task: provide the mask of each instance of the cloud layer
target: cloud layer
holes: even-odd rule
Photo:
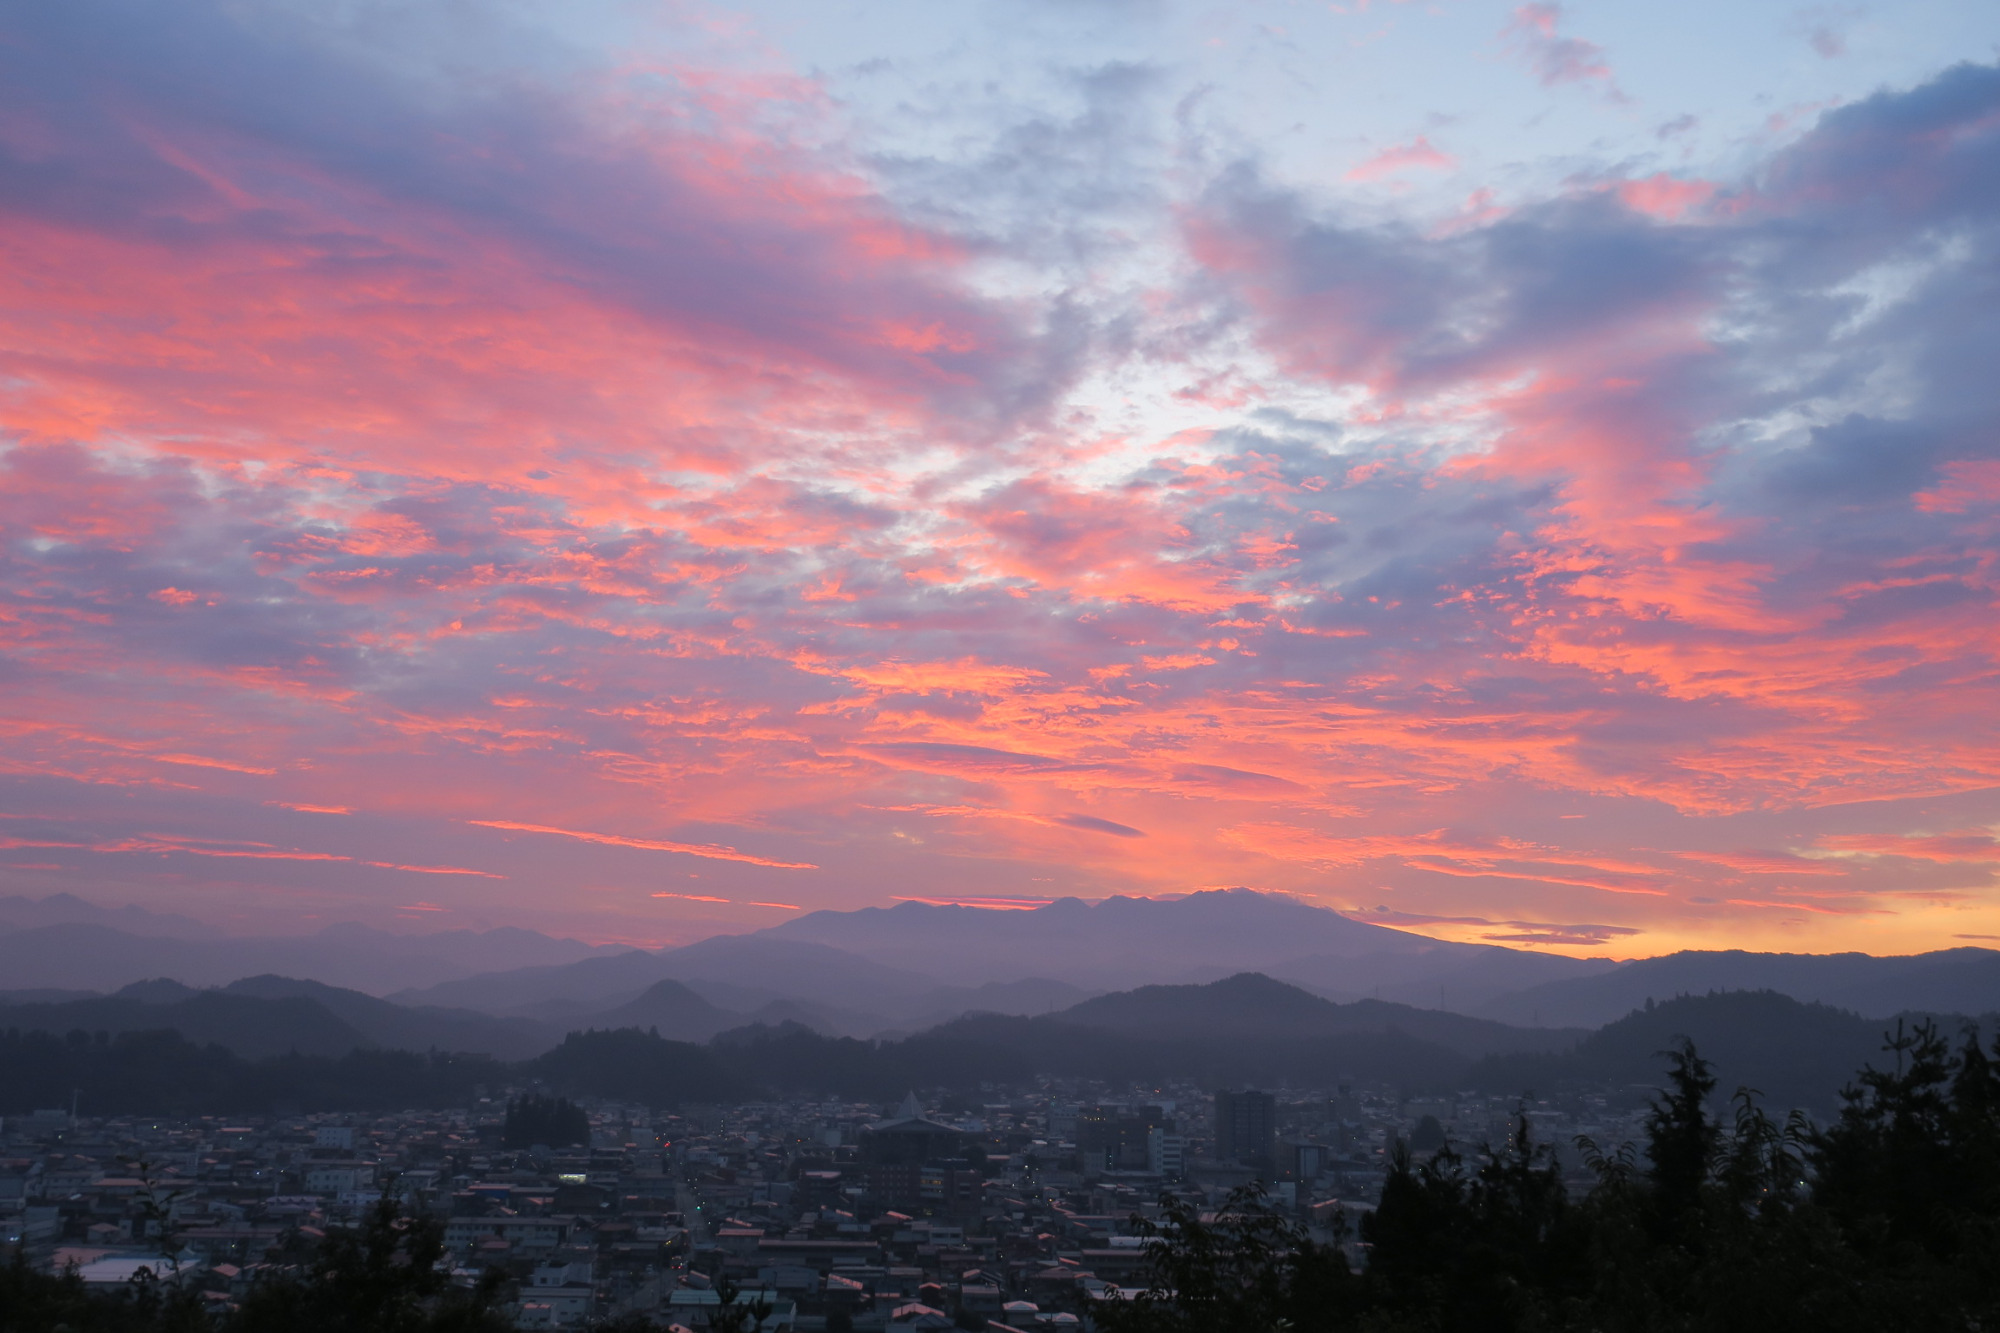
[[[1,131],[0,762],[7,780],[0,883],[187,903],[252,924],[426,911],[659,941],[898,897],[995,903],[1251,883],[1451,937],[1642,953],[1692,943],[1921,948],[1994,928],[1999,499],[2000,70],[1970,65],[1835,109],[1749,170],[1716,180],[1596,171],[1516,206],[1393,221],[1146,122],[1144,78],[1103,76],[1090,93],[1120,107],[1063,130],[1046,172],[988,180],[1011,198],[969,211],[964,162],[883,163],[843,136],[840,107],[810,78],[652,59],[427,69],[282,9],[33,6],[10,15]],[[1544,82],[1617,91],[1595,53],[1536,4],[1512,32]],[[1355,170],[1359,182],[1451,162],[1419,135]]]

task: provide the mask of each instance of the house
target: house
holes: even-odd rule
[[[721,1298],[716,1291],[682,1287],[669,1294],[666,1312],[671,1322],[699,1333],[708,1328],[721,1304]],[[787,1333],[796,1326],[796,1303],[760,1289],[737,1292],[732,1304],[737,1306],[762,1307],[765,1312],[757,1325],[757,1333]]]

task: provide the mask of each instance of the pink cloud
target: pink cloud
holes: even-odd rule
[[[1562,36],[1558,29],[1563,16],[1562,6],[1555,3],[1532,3],[1517,7],[1501,34],[1526,60],[1543,87],[1554,88],[1565,84],[1596,85],[1616,100],[1622,100],[1601,47],[1582,39]]]
[[[1820,840],[1822,845],[1835,851],[1881,856],[1907,857],[1940,862],[2000,862],[2000,840],[1983,829],[1941,834],[1926,835],[1854,834],[1830,834]]]
[[[1932,513],[1964,513],[1979,507],[2000,504],[2000,459],[1950,460],[1940,468],[1943,475],[1938,485],[1915,496],[1919,508]]]
[[[510,821],[486,820],[469,820],[465,822],[481,827],[558,836],[608,846],[678,853],[708,859],[728,861],[779,869],[819,869],[812,863],[781,861],[741,852],[731,847],[707,844],[693,844],[668,840],[644,839],[592,832],[570,830]]]
[[[1678,221],[1709,203],[1716,196],[1716,186],[1710,182],[1681,180],[1661,172],[1641,180],[1621,182],[1615,189],[1619,200],[1634,211],[1667,221]]]
[[[309,63],[283,117],[248,83],[223,81],[205,112],[53,8],[36,16],[9,64],[61,190],[22,177],[28,119],[7,122],[2,339],[11,352],[0,461],[0,774],[18,807],[62,814],[4,845],[69,851],[135,889],[340,918],[393,902],[386,876],[419,872],[447,908],[622,939],[658,936],[656,898],[702,904],[703,929],[770,924],[768,913],[908,898],[988,907],[1233,882],[1391,905],[1403,923],[1578,951],[1612,940],[1875,946],[1949,937],[1912,895],[1985,892],[1992,860],[1968,832],[1854,843],[1846,806],[1960,802],[1899,827],[1983,828],[1996,766],[1992,417],[1975,280],[1940,269],[1852,336],[1830,337],[1827,291],[1938,234],[1986,235],[1997,95],[1977,70],[1839,111],[1739,181],[1600,177],[1498,210],[1483,193],[1438,232],[1344,219],[1337,205],[1227,166],[1176,205],[1187,250],[1130,303],[1101,272],[1066,286],[1034,247],[891,200],[848,146],[795,129],[836,119],[810,80],[750,81],[692,68],[551,85],[530,115],[382,77],[395,134],[353,110],[355,71]],[[1601,54],[1532,5],[1509,31],[1546,83],[1611,87]],[[1905,414],[1826,423],[1824,402],[1786,396],[1804,360],[1832,402],[1893,363],[1922,385]],[[1132,383],[1223,425],[1111,431]],[[1069,304],[980,294],[987,261],[1036,273]],[[664,861],[634,851],[700,858],[704,895],[653,893]],[[1448,166],[1422,138],[1356,171]],[[36,75],[35,52],[63,52],[70,83]],[[1288,415],[1298,402],[1342,403],[1333,424]]]
[[[1426,137],[1420,135],[1408,144],[1394,145],[1381,151],[1347,172],[1347,180],[1370,181],[1408,170],[1451,170],[1457,166],[1457,158],[1432,146]]]

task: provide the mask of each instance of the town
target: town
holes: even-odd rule
[[[1056,1333],[1093,1327],[1092,1310],[1132,1295],[1148,1259],[1142,1219],[1158,1218],[1164,1194],[1210,1209],[1254,1183],[1273,1206],[1365,1266],[1355,1222],[1373,1207],[1393,1154],[1480,1153],[1521,1133],[1555,1148],[1574,1193],[1595,1183],[1573,1146],[1578,1135],[1612,1146],[1640,1138],[1642,1114],[1601,1093],[1539,1103],[1485,1096],[1401,1098],[1388,1086],[1346,1085],[1323,1091],[1203,1090],[1191,1083],[1122,1091],[1046,1080],[1029,1093],[926,1103],[913,1093],[896,1106],[809,1101],[680,1107],[671,1114],[635,1105],[532,1099],[587,1129],[588,1143],[519,1142],[530,1121],[502,1089],[465,1110],[230,1119],[77,1118],[65,1109],[9,1118],[0,1129],[0,1236],[31,1265],[104,1289],[150,1279],[184,1285],[225,1310],[260,1281],[306,1261],[330,1229],[353,1225],[388,1194],[405,1210],[442,1218],[453,1280],[468,1287],[497,1273],[518,1328],[579,1328],[627,1318],[700,1331],[713,1325],[724,1301],[749,1307],[735,1327],[802,1331],[988,1329],[996,1333]]]

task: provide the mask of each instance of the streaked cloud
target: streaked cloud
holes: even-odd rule
[[[490,820],[467,820],[469,824],[481,827],[556,836],[607,846],[669,852],[715,860],[731,861],[777,869],[819,869],[811,863],[781,861],[741,852],[732,847],[685,843],[667,840],[645,839],[593,832],[556,828],[510,821]]]
[[[1200,111],[1167,63],[1057,71],[1034,106],[964,98],[949,131],[896,141],[829,80],[695,31],[636,55],[534,45],[495,14],[369,33],[299,7],[24,8],[0,49],[12,110],[1,122],[0,775],[35,882],[131,899],[168,893],[227,912],[398,912],[389,875],[422,873],[445,913],[662,941],[808,909],[904,899],[993,907],[1246,882],[1443,934],[1581,951],[1718,943],[1910,949],[2000,925],[1990,855],[2000,757],[2000,444],[1989,292],[2000,247],[2000,71],[1968,63],[1819,108],[1726,154],[1615,155],[1479,181],[1476,126],[1427,119],[1346,139],[1316,179]],[[1535,74],[1524,94],[1608,115],[1626,53],[1587,12],[1520,7],[1500,43]]]

